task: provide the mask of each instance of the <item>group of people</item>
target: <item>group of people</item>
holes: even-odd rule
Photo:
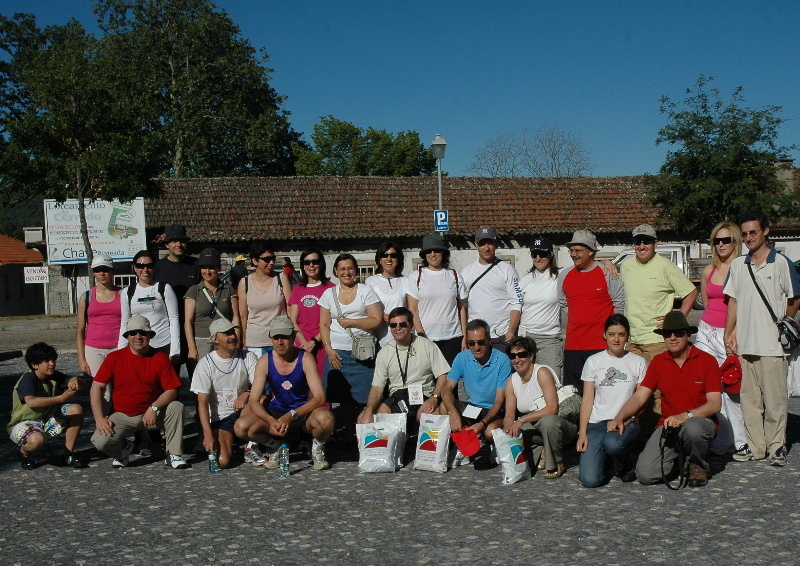
[[[450,253],[442,233],[428,234],[422,241],[419,267],[404,275],[404,250],[388,241],[376,249],[376,274],[360,283],[357,259],[348,253],[335,258],[331,283],[322,251],[313,247],[300,254],[300,282],[275,267],[276,256],[266,241],[253,241],[249,255],[253,270],[237,274],[235,288],[220,277],[220,253],[209,247],[193,259],[184,252],[189,239],[182,225],[167,226],[164,239],[169,255],[158,261],[146,250],[133,259],[138,283],[120,291],[114,286],[112,261],[97,256],[91,267],[97,283],[79,302],[77,346],[81,372],[93,379],[90,396],[97,429],[91,441],[123,468],[136,446],[127,436],[140,429],[165,428],[168,466],[187,467],[179,443],[183,427],[177,372],[185,362],[197,404],[198,446],[218,456],[220,467],[229,466],[237,437],[245,441],[244,461],[277,468],[279,445],[299,435],[307,440],[315,470],[328,468],[324,446],[335,430],[330,404],[337,403],[344,432],[337,442],[343,450],[355,445],[355,424],[371,422],[376,413],[406,412],[412,424],[424,413],[448,414],[452,430],[474,429],[483,446],[471,459],[476,468],[494,466],[491,441],[495,429],[524,438],[534,465],[553,480],[564,474],[563,448],[575,442],[580,456],[580,481],[589,488],[604,484],[614,476],[654,484],[677,472],[679,454],[686,457],[690,486],[707,484],[709,450],[743,461],[768,458],[771,465],[786,465],[786,359],[770,309],[780,317],[795,314],[800,285],[792,263],[768,245],[769,223],[765,215],[752,211],[735,223],[722,222],[711,231],[712,263],[704,270],[699,290],[675,265],[657,253],[657,233],[648,223],[632,230],[635,256],[617,267],[597,260],[598,240],[590,230],[578,230],[566,245],[573,265],[558,270],[552,241],[541,235],[530,244],[533,267],[520,278],[512,265],[497,258],[498,237],[493,227],[481,226],[474,235],[478,258],[459,271],[449,268]],[[79,405],[64,403],[87,383],[55,372],[55,352],[36,346],[25,356],[31,369],[17,385],[10,431],[26,466],[45,437],[36,427],[60,409],[67,420],[66,458],[74,465],[73,444],[84,418]],[[733,357],[741,363],[741,393],[723,388],[720,367]],[[699,295],[705,310],[697,329],[686,320]],[[662,430],[677,429],[681,442],[663,446]]]

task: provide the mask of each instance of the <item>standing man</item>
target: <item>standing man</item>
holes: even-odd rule
[[[633,242],[635,250],[635,261],[629,260],[625,261],[621,270],[621,278],[624,284],[626,301],[624,314],[630,320],[631,334],[627,349],[642,356],[649,362],[656,354],[666,351],[666,346],[662,338],[654,331],[662,327],[665,316],[672,311],[675,293],[683,299],[679,310],[686,316],[691,312],[698,293],[696,287],[680,270],[674,263],[656,253],[657,237],[655,229],[650,224],[642,224],[633,229]]]
[[[608,317],[615,313],[621,314],[624,310],[625,300],[622,281],[618,278],[614,279],[602,265],[594,260],[598,248],[595,235],[587,230],[579,230],[574,233],[572,240],[566,244],[574,265],[560,271],[558,277],[559,302],[562,316],[567,318],[564,354],[563,385],[574,385],[582,395],[583,383],[581,378],[583,367],[588,357],[606,349],[606,342],[604,338],[604,324]]]
[[[502,261],[496,257],[497,239],[496,231],[492,227],[482,226],[476,231],[475,242],[479,255],[479,259],[467,265],[461,273],[469,294],[468,321],[481,319],[489,325],[489,333],[493,348],[505,353],[507,343],[515,337],[520,321],[523,298],[516,270],[507,262]]]
[[[660,482],[662,478],[662,469],[667,476],[676,473],[678,454],[672,447],[666,446],[660,450],[662,429],[667,428],[677,428],[679,440],[683,445],[689,464],[688,486],[701,488],[707,484],[710,467],[706,460],[709,446],[716,434],[716,413],[721,409],[721,373],[715,358],[692,345],[688,339],[698,328],[689,325],[684,313],[675,311],[667,314],[663,322],[662,328],[654,329],[655,333],[662,335],[667,351],[655,356],[648,367],[644,380],[607,427],[607,431],[618,431],[622,434],[626,425],[630,423],[655,390],[661,390],[663,414],[637,461],[636,474],[641,484],[648,485]]]
[[[128,320],[124,336],[128,342],[128,346],[112,352],[106,358],[95,376],[90,392],[91,405],[97,429],[91,440],[97,449],[114,458],[112,465],[116,468],[127,467],[134,444],[127,437],[143,429],[163,428],[167,445],[165,465],[174,469],[188,469],[189,465],[182,457],[183,424],[183,405],[177,399],[177,391],[181,384],[166,354],[151,348],[149,344],[155,333],[151,329],[149,321],[143,316],[135,315]],[[111,403],[115,412],[110,415],[106,414],[104,398],[105,390],[112,383]]]
[[[168,255],[158,260],[154,277],[155,281],[166,283],[172,287],[178,301],[180,336],[180,358],[172,359],[176,374],[180,375],[180,367],[188,360],[188,347],[184,327],[185,316],[184,311],[184,296],[189,288],[201,281],[200,271],[197,258],[190,256],[186,253],[186,246],[190,239],[183,225],[173,224],[166,227],[163,241],[168,251]],[[190,367],[187,363],[187,370],[191,379]]]
[[[737,461],[760,460],[769,455],[772,466],[783,466],[787,464],[786,433],[788,402],[786,356],[780,343],[777,326],[765,303],[765,299],[778,320],[785,314],[793,318],[799,307],[800,285],[796,271],[790,260],[767,244],[767,237],[770,231],[768,217],[759,211],[748,211],[740,219],[742,234],[749,253],[733,260],[724,290],[729,299],[724,340],[729,353],[739,355],[743,372],[741,392],[741,406],[746,432],[747,444],[732,456]]]

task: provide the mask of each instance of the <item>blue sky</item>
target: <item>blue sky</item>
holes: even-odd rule
[[[308,136],[320,116],[329,114],[362,127],[370,126],[391,131],[416,130],[427,145],[438,132],[449,142],[443,168],[452,175],[462,175],[478,149],[494,134],[547,125],[561,126],[578,134],[591,152],[595,176],[628,175],[658,171],[668,148],[654,144],[658,129],[666,123],[657,103],[663,93],[678,101],[701,73],[712,77],[725,98],[740,84],[748,106],[759,107],[770,104],[782,106],[781,144],[800,144],[800,78],[795,61],[800,43],[796,22],[800,21],[799,2],[681,1],[576,2],[570,1],[532,2],[350,2],[237,0],[219,2],[255,47],[268,50],[275,89],[286,97],[293,127]],[[92,29],[91,2],[82,0],[0,0],[0,13],[7,16],[19,11],[36,13],[41,24],[62,23],[73,16]],[[800,153],[793,151],[791,155],[800,163]]]

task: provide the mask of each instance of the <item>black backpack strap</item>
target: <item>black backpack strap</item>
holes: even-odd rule
[[[136,289],[137,283],[132,283],[134,284],[129,285],[127,289],[127,298],[128,296],[129,310],[131,307],[132,303],[132,299],[134,295]]]
[[[90,297],[91,299],[91,288],[84,293],[84,324],[88,326],[89,320],[88,312]]]

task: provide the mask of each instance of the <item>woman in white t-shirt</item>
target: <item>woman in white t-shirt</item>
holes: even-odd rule
[[[552,243],[547,237],[536,236],[529,246],[533,264],[530,271],[519,279],[523,298],[519,334],[533,338],[537,346],[537,361],[554,369],[557,377],[561,376],[563,364],[563,342],[561,335],[557,280],[558,274]]]
[[[538,461],[538,469],[545,469],[545,479],[557,479],[564,473],[563,452],[564,446],[574,441],[577,429],[575,424],[558,415],[559,405],[557,391],[559,383],[552,369],[545,365],[536,364],[537,346],[532,338],[519,336],[511,340],[507,348],[508,355],[515,372],[508,379],[505,386],[506,406],[502,428],[511,438],[523,433],[526,446],[543,445],[543,451],[534,451],[533,461]],[[544,397],[545,405],[541,410],[534,410],[534,402]],[[487,428],[492,428],[496,421]]]
[[[345,427],[345,442],[354,438],[356,417],[366,403],[374,374],[374,358],[367,360],[356,360],[352,355],[353,336],[374,336],[373,332],[384,321],[380,300],[371,287],[357,283],[358,270],[356,258],[349,254],[339,254],[334,263],[334,274],[339,280],[339,284],[325,291],[318,302],[320,309],[320,333],[326,353],[325,382],[327,402],[339,403]]]
[[[644,358],[625,349],[630,332],[630,324],[624,315],[615,314],[607,318],[604,327],[604,337],[607,343],[607,349],[588,358],[584,366],[581,378],[584,382],[577,449],[580,454],[580,481],[586,487],[597,487],[607,482],[610,478],[606,476],[606,455],[611,457],[616,475],[626,482],[635,480],[634,465],[626,460],[629,448],[638,439],[640,427],[634,416],[625,423],[624,434],[620,435],[618,431],[607,431],[607,422],[613,420],[627,400],[631,397],[645,376],[647,364]]]
[[[466,349],[467,301],[467,290],[463,280],[455,270],[449,269],[450,252],[447,247],[443,236],[439,233],[425,235],[419,255],[423,259],[419,269],[409,275],[406,290],[408,306],[414,316],[414,324],[417,335],[426,337],[437,345],[450,366],[457,354]]]
[[[372,288],[381,301],[383,313],[383,322],[375,332],[376,336],[381,347],[385,345],[392,340],[392,336],[388,329],[388,313],[397,307],[406,306],[406,278],[402,275],[404,264],[404,257],[402,247],[392,242],[384,242],[377,249],[375,254],[376,274],[367,278],[364,283]]]

